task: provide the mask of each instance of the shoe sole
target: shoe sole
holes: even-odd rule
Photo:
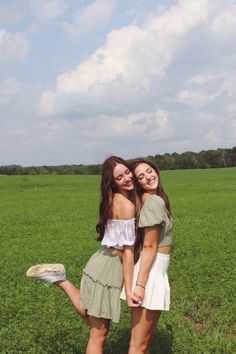
[[[45,272],[53,274],[51,275],[63,276],[65,273],[65,268],[63,264],[39,264],[32,266],[27,270],[26,275],[27,277],[36,279],[41,276]]]

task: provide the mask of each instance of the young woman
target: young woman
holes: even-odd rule
[[[91,327],[89,339],[86,350],[86,354],[99,354],[103,353],[103,347],[109,331],[110,319],[114,322],[119,322],[120,314],[120,293],[124,282],[126,297],[129,306],[139,306],[139,300],[132,294],[133,258],[133,253],[135,238],[135,216],[136,212],[135,201],[135,194],[133,180],[133,175],[127,163],[122,159],[115,156],[111,156],[104,162],[102,171],[101,188],[100,216],[98,226],[97,224],[98,240],[102,242],[103,247],[92,256],[84,268],[82,277],[80,290],[67,280],[64,266],[61,264],[41,264],[33,266],[27,270],[26,275],[31,278],[41,280],[55,285],[66,293],[76,310],[86,321]]]
[[[132,165],[132,171],[134,172],[138,187],[139,194],[142,202],[138,225],[139,229],[139,235],[137,239],[137,246],[141,247],[141,254],[138,261],[135,265],[133,280],[133,294],[138,298],[141,303],[140,307],[131,309],[131,323],[132,327],[129,354],[134,354],[149,353],[149,349],[154,336],[157,323],[163,310],[169,310],[170,296],[169,282],[167,273],[169,265],[171,246],[173,240],[171,211],[168,197],[161,184],[159,171],[155,165],[149,161],[142,159],[137,159]],[[122,294],[121,298],[125,298],[124,294]]]

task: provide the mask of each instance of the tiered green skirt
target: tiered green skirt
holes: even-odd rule
[[[87,310],[88,314],[95,317],[100,318],[110,319],[114,322],[119,322],[120,316],[120,295],[123,284],[123,270],[120,258],[118,255],[113,255],[104,247],[95,253],[89,260],[84,269],[80,287],[81,293],[81,307]]]

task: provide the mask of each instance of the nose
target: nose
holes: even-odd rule
[[[128,181],[132,178],[130,176],[125,176],[125,181]]]
[[[148,180],[149,181],[151,177],[152,176],[150,176],[146,174],[145,175],[146,180]]]

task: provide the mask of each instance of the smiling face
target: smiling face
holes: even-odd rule
[[[158,186],[159,182],[159,178],[157,173],[149,164],[145,163],[139,163],[135,169],[135,175],[139,184],[142,188],[145,191],[151,193],[156,193],[157,191]]]
[[[115,184],[117,188],[122,194],[126,194],[134,189],[133,179],[133,175],[129,168],[128,168],[124,165],[120,163],[117,163],[113,171],[113,177]]]

